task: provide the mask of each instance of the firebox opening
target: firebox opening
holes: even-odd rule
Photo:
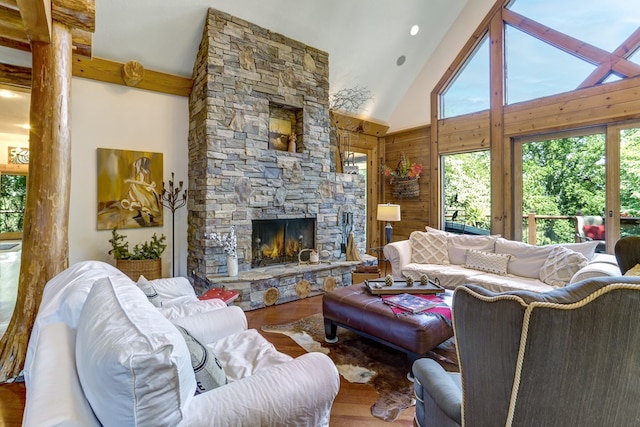
[[[298,261],[298,254],[300,250],[315,247],[315,228],[316,222],[315,218],[298,218],[292,219],[257,220],[252,221],[252,248],[253,254],[251,266],[256,267],[277,264],[284,264]]]

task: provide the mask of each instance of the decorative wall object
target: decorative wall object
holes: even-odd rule
[[[415,163],[411,163],[404,153],[405,152],[401,152],[401,157],[396,168],[392,169],[384,164],[381,171],[384,176],[390,178],[390,183],[393,188],[393,196],[398,199],[409,198],[416,198],[420,196],[419,179],[423,168],[421,164]]]
[[[8,164],[29,164],[29,148],[19,147],[8,147]]]
[[[99,148],[97,152],[97,172],[98,190],[97,213],[97,229],[102,230],[112,229],[116,227],[120,229],[163,226],[163,216],[161,198],[163,175],[163,153],[157,153]]]

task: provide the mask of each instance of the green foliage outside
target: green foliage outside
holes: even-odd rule
[[[2,174],[0,181],[0,233],[17,232],[21,232],[23,229],[24,210],[26,202],[26,195],[27,177],[23,175]]]
[[[565,138],[523,144],[522,153],[523,217],[533,211],[538,215],[561,216],[574,216],[578,213],[585,215],[605,215],[605,134],[594,134],[584,136]],[[464,213],[465,224],[490,230],[490,151],[445,155],[444,170],[444,193],[445,213],[457,210]],[[620,201],[621,216],[640,217],[640,128],[624,130],[621,134]],[[536,245],[575,241],[575,223],[572,219],[537,219],[536,224]],[[622,222],[621,236],[632,234],[640,235],[640,226],[626,225]],[[523,221],[523,241],[527,240],[527,222],[526,217]]]

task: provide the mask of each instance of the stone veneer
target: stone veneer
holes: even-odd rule
[[[226,283],[218,277],[226,275],[226,257],[223,250],[204,237],[213,231],[227,233],[234,224],[237,231],[239,269],[241,273],[250,269],[252,252],[251,221],[255,219],[298,218],[316,218],[316,249],[330,251],[334,260],[345,257],[340,251],[343,212],[352,212],[357,247],[365,248],[364,232],[366,179],[362,176],[336,173],[330,159],[328,54],[217,10],[209,9],[201,42],[194,67],[192,92],[190,96],[188,235],[188,269],[198,292],[212,286],[207,277],[232,289],[233,280]],[[281,151],[269,148],[269,117],[291,118],[293,131],[298,135],[296,152]],[[251,289],[241,291],[241,299],[249,300]],[[322,283],[312,283],[312,287],[321,288]]]

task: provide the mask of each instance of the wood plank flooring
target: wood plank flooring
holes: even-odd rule
[[[322,311],[322,296],[314,296],[306,299],[256,310],[246,313],[248,320],[249,327],[259,330],[280,351],[295,357],[302,355],[305,351],[290,338],[282,334],[264,333],[260,330],[260,326],[267,324],[276,324],[287,323]],[[330,423],[331,427],[352,426],[388,426],[391,424],[371,416],[370,407],[377,398],[377,393],[372,386],[364,384],[352,384],[346,381],[341,376],[341,387],[333,405]],[[24,384],[1,384],[0,389],[0,427],[16,427],[21,426],[25,395],[25,389]],[[400,416],[392,425],[397,426],[413,426],[414,407],[403,411]],[[0,320],[3,315],[10,316],[0,312]]]

